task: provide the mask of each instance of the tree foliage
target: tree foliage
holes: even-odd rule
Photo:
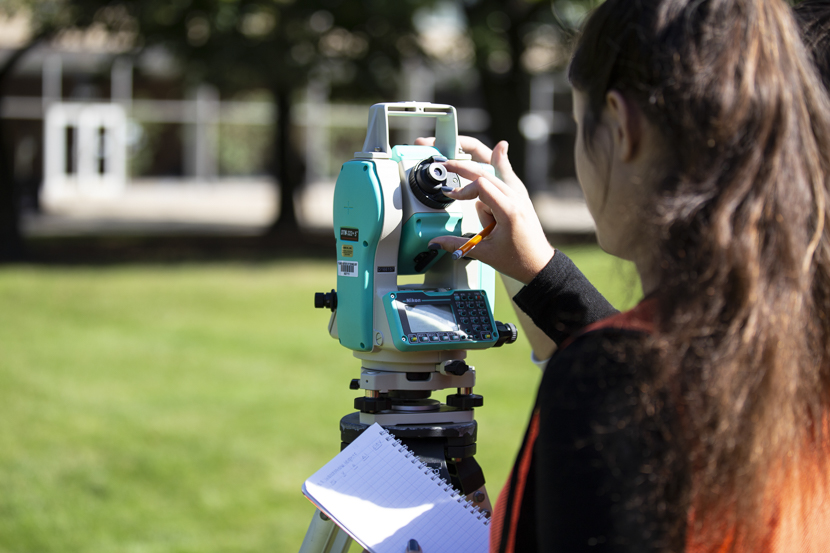
[[[523,178],[523,162],[525,158],[526,139],[520,130],[519,121],[530,108],[530,83],[534,75],[560,70],[567,64],[572,41],[583,17],[602,0],[513,0],[509,2],[494,0],[475,0],[462,3],[467,26],[467,32],[474,55],[474,64],[479,78],[484,105],[491,119],[490,135],[497,140],[508,140],[516,172]],[[532,187],[542,187],[544,183],[527,183]]]
[[[112,28],[129,25],[135,29],[138,44],[142,46],[160,45],[184,62],[182,66],[187,78],[198,81],[207,80],[226,90],[236,90],[259,86],[275,89],[296,89],[312,78],[355,81],[370,89],[388,93],[394,88],[394,79],[390,77],[403,58],[419,55],[412,25],[412,13],[425,3],[408,0],[389,2],[374,0],[115,0],[108,2],[97,0],[68,0],[70,4]]]
[[[178,60],[184,86],[210,81],[226,93],[258,87],[269,88],[277,105],[274,173],[281,185],[281,206],[280,227],[286,232],[296,232],[297,224],[292,198],[303,177],[291,136],[291,110],[298,92],[311,80],[319,80],[328,84],[345,85],[375,97],[391,97],[397,91],[399,70],[405,60],[421,54],[412,22],[415,11],[429,5],[430,1],[400,0],[393,2],[380,0],[6,0],[0,4],[0,14],[26,13],[32,27],[32,43],[21,49],[5,68],[0,68],[0,83],[29,48],[41,39],[69,29],[99,27],[132,41],[135,52],[158,46]],[[19,238],[19,215],[16,211],[16,200],[10,197],[5,202],[8,208],[0,219]],[[3,188],[11,194],[11,183]]]
[[[277,104],[274,173],[281,184],[283,213],[280,222],[288,231],[297,230],[292,199],[303,173],[292,145],[290,121],[292,106],[299,90],[315,79],[369,97],[393,99],[400,87],[401,69],[408,60],[421,57],[430,49],[416,29],[412,17],[420,10],[436,5],[436,1],[388,0],[6,0],[0,4],[0,13],[26,12],[31,18],[34,41],[63,30],[99,26],[130,40],[136,51],[159,47],[179,60],[183,85],[211,82],[228,94],[258,86],[270,90]],[[510,141],[512,158],[522,161],[525,141],[517,122],[528,109],[529,83],[533,75],[564,64],[568,57],[565,46],[584,13],[602,0],[459,0],[443,4],[454,6],[466,26],[462,40],[471,54],[466,61],[475,71],[484,105],[491,118],[490,136]],[[435,64],[444,63],[443,54],[433,55]],[[0,67],[0,88],[4,73]]]
[[[181,61],[184,81],[192,83],[211,82],[227,93],[263,86],[271,91],[277,105],[274,170],[281,187],[281,211],[279,230],[295,233],[297,224],[293,208],[293,195],[303,179],[291,136],[291,111],[298,91],[313,79],[332,84],[346,83],[372,96],[389,97],[396,91],[398,70],[405,59],[421,55],[412,22],[414,12],[428,3],[403,0],[392,2],[376,0],[120,0],[67,0],[72,7],[111,29],[127,29],[135,34],[137,45],[144,48],[161,47]]]

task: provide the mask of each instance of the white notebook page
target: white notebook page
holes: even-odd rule
[[[373,553],[402,553],[410,539],[417,539],[424,553],[458,552],[487,553],[489,538],[489,521],[443,480],[436,475],[379,425],[374,424],[304,483],[303,492],[323,511],[362,545]]]

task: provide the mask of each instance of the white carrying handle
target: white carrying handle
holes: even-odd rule
[[[469,154],[464,154],[458,145],[458,131],[456,111],[454,107],[446,104],[436,104],[425,102],[399,102],[395,103],[379,103],[370,107],[367,133],[362,152],[356,152],[355,157],[362,158],[389,157],[391,150],[389,139],[389,130],[388,117],[392,116],[409,117],[430,117],[436,119],[435,146],[439,151],[449,159],[470,159]]]

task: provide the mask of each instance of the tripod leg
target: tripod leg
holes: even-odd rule
[[[319,510],[316,509],[300,549],[300,553],[347,553],[352,542],[351,538]]]
[[[492,514],[492,505],[485,485],[482,485],[479,489],[469,494],[467,494],[466,499],[472,502],[477,507],[489,516]]]

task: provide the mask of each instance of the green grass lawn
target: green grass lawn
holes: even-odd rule
[[[333,262],[296,261],[275,263],[94,268],[13,267],[0,270],[0,552],[116,552],[127,553],[261,551],[297,551],[314,509],[300,493],[301,482],[339,451],[339,419],[351,411],[355,392],[348,389],[349,380],[359,375],[359,362],[327,334],[328,311],[312,309],[312,293],[335,287]],[[483,467],[494,499],[509,470],[524,429],[540,374],[529,362],[529,345],[520,343],[471,355],[480,382],[475,390],[485,396],[485,406],[475,413],[480,424],[477,459]],[[635,304],[639,294],[632,268],[590,247],[566,250],[618,308]],[[512,311],[499,284],[497,319],[513,321]]]

